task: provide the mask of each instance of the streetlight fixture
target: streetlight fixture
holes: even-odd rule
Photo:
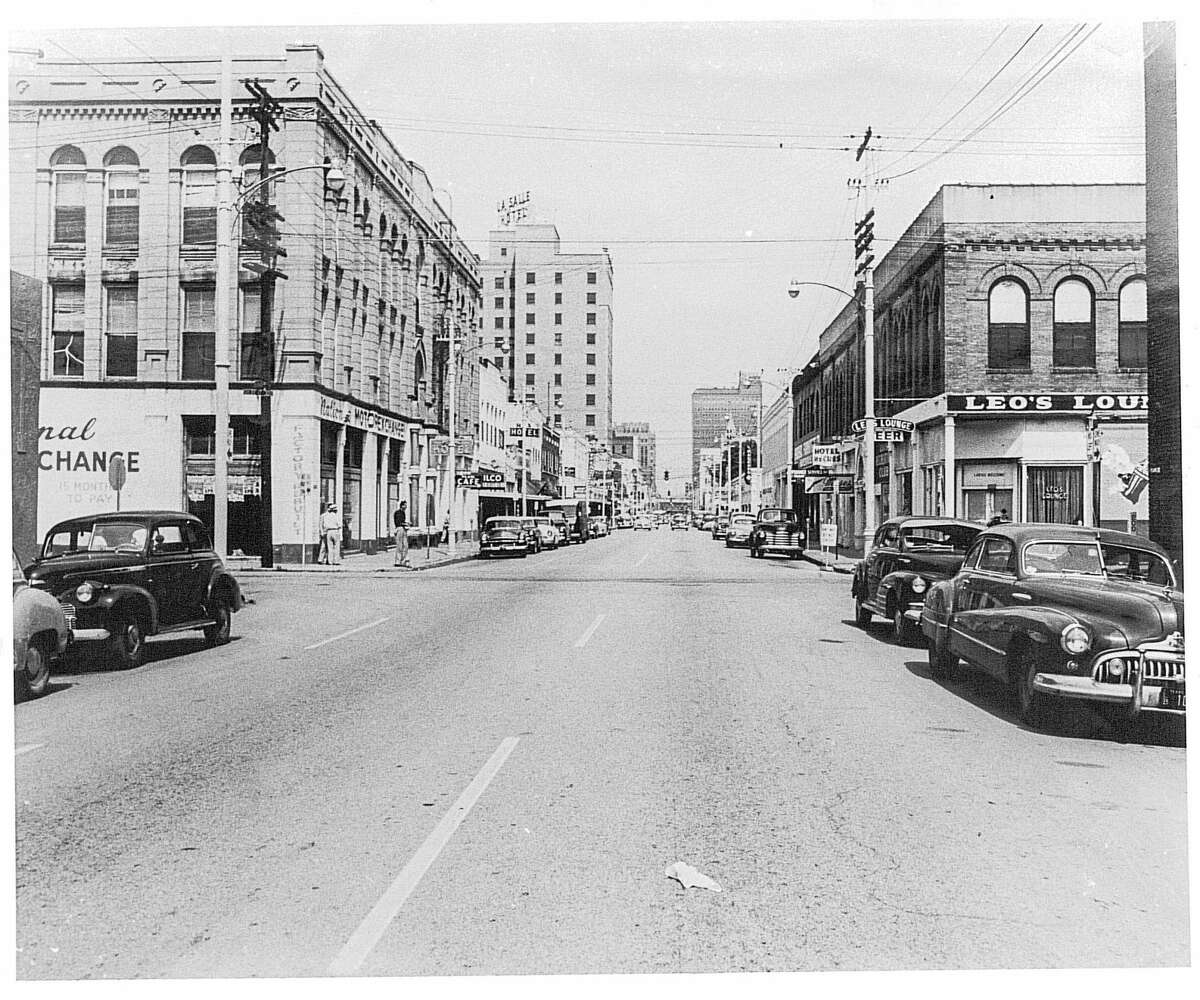
[[[863,471],[864,493],[863,546],[864,552],[873,540],[876,528],[875,493],[875,417],[874,301],[873,270],[869,265],[869,257],[864,272],[862,305],[864,312],[864,369],[863,376],[864,388]],[[833,290],[853,301],[859,301],[858,295],[822,282],[793,280],[789,284],[788,295],[795,300],[803,286],[814,286]]]

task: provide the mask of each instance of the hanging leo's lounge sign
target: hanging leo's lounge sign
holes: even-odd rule
[[[1044,412],[1089,414],[1095,411],[1146,414],[1148,410],[1148,398],[1146,394],[1050,393],[1036,394],[1023,393],[1019,394],[947,394],[947,411],[957,413],[999,413]]]

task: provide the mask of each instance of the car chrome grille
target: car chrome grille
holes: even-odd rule
[[[1185,673],[1183,657],[1177,659],[1166,654],[1158,653],[1145,653],[1142,665],[1142,677],[1144,682],[1183,681]]]
[[[1139,675],[1143,684],[1161,685],[1167,683],[1183,683],[1185,679],[1185,662],[1184,655],[1157,650],[1122,650],[1100,655],[1093,665],[1092,676],[1096,682],[1126,684],[1131,683]],[[1121,670],[1115,674],[1111,669],[1114,662],[1121,663]]]
[[[76,626],[76,613],[75,609],[72,605],[60,602],[60,608],[64,616],[68,628],[74,629]]]

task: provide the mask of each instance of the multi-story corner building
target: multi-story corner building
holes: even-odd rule
[[[126,59],[96,64],[44,59],[40,53],[18,52],[11,57],[9,85],[11,246],[18,267],[47,284],[41,308],[43,323],[39,523],[115,506],[105,469],[112,454],[125,455],[128,474],[121,505],[191,509],[212,524],[215,448],[228,451],[229,548],[259,552],[262,462],[258,396],[246,394],[266,368],[259,356],[259,280],[250,266],[260,256],[241,245],[231,286],[216,288],[217,169],[221,154],[219,59]],[[433,439],[446,431],[446,329],[473,343],[481,314],[479,261],[457,235],[422,167],[408,160],[330,75],[319,47],[300,45],[273,57],[235,58],[231,159],[240,210],[262,175],[258,132],[241,79],[259,79],[283,108],[270,139],[271,197],[280,214],[287,280],[276,282],[271,461],[275,558],[298,560],[302,545],[315,543],[319,501],[338,502],[351,545],[371,550],[390,536],[390,513],[402,496],[417,527],[442,523],[450,502]],[[227,301],[235,328],[230,339],[230,439],[214,441],[217,296]],[[458,432],[469,435],[478,413],[476,366],[469,355],[458,380]],[[345,184],[330,184],[323,164],[340,172]]]
[[[510,400],[535,402],[544,408],[553,427],[572,427],[607,444],[612,424],[613,267],[608,251],[587,254],[561,252],[559,235],[554,225],[522,224],[489,233],[489,254],[483,265],[483,323],[480,336],[485,352],[490,342],[496,367],[507,371]]]
[[[855,422],[864,415],[863,315],[856,301],[848,304],[821,334],[818,355],[793,382],[795,460],[806,472],[806,489],[823,497],[822,520],[838,520],[841,544],[860,545],[866,503],[875,504],[876,524],[895,513],[951,515],[984,521],[999,514],[1015,520],[1083,523],[1144,530],[1148,501],[1136,471],[1147,459],[1147,353],[1144,189],[1142,185],[953,185],[942,187],[875,270],[875,413],[880,419],[875,450],[875,497],[863,496],[864,449]]]
[[[639,469],[639,484],[653,495],[658,490],[656,467],[656,438],[650,424],[646,422],[623,422],[614,425],[610,437],[610,450],[614,457],[629,460],[631,468]]]
[[[739,372],[737,385],[732,387],[698,388],[692,392],[692,481],[698,485],[700,449],[723,445],[730,421],[732,421],[732,434],[737,437],[757,438],[762,386],[759,373]]]

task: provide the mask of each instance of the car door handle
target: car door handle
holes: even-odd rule
[[[198,562],[194,562],[190,565],[190,569],[194,571],[198,568],[199,564]]]
[[[1024,600],[1032,600],[1032,595],[1022,592],[1012,591],[1011,594],[1012,597]]]

